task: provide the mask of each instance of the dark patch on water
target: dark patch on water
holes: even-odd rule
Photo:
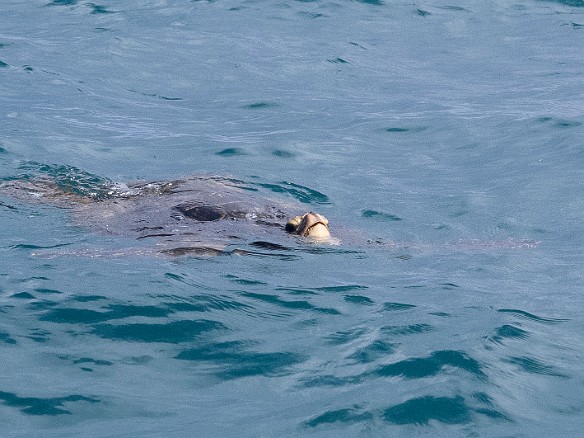
[[[304,186],[284,181],[283,181],[275,184],[263,183],[251,183],[253,184],[267,189],[276,193],[285,193],[291,195],[296,199],[303,203],[327,204],[331,203],[328,197],[322,193]]]
[[[98,336],[106,339],[133,342],[156,343],[169,343],[174,344],[185,342],[192,341],[205,332],[217,330],[227,330],[226,326],[216,321],[208,320],[181,320],[163,324],[141,323],[117,324],[119,325],[107,324],[99,324],[94,327],[93,333]]]
[[[445,10],[451,11],[462,12],[469,12],[469,10],[463,7],[457,6],[445,5],[447,6],[438,6],[438,8]]]
[[[473,395],[475,400],[488,407],[474,407],[468,404],[462,396],[446,397],[425,396],[413,398],[402,403],[387,408],[380,413],[382,419],[391,423],[401,425],[427,425],[432,421],[437,421],[446,424],[466,424],[472,421],[472,414],[475,413],[484,415],[492,419],[499,420],[511,421],[506,415],[494,408],[488,396],[482,397],[478,393]],[[304,427],[315,427],[334,423],[349,424],[366,421],[371,422],[377,414],[371,411],[363,409],[359,404],[347,408],[328,410],[304,423]],[[329,381],[327,386],[334,386]]]
[[[460,288],[460,286],[456,284],[452,283],[442,283],[439,285],[443,288],[441,289],[449,290],[453,290],[459,288]]]
[[[316,291],[312,289],[294,288],[280,288],[276,289],[279,291],[283,291],[287,292],[292,295],[302,295],[311,296],[318,295],[320,294]]]
[[[384,303],[384,307],[383,305],[384,310],[389,311],[395,311],[406,310],[411,309],[417,307],[417,306],[409,304],[390,302]]]
[[[575,7],[584,7],[584,0],[539,0],[548,2],[557,3],[568,6]]]
[[[16,340],[11,337],[9,333],[3,332],[0,331],[0,342],[2,342],[8,344],[16,344],[17,342]]]
[[[110,14],[114,12],[109,10],[104,6],[91,3],[88,3],[85,5],[92,8],[91,14]]]
[[[361,407],[357,405],[350,408],[328,411],[310,420],[306,421],[305,425],[313,428],[323,424],[341,423],[346,424],[351,424],[365,421],[369,421],[373,419],[373,414],[367,411],[363,411]]]
[[[385,3],[381,0],[356,0],[357,2],[370,5],[379,6],[383,6],[384,4]]]
[[[289,352],[257,352],[248,350],[249,344],[241,341],[234,341],[220,343],[208,344],[185,350],[177,355],[176,359],[198,362],[208,362],[214,369],[213,374],[222,379],[233,379],[260,375],[270,377],[286,375],[290,373],[289,368],[304,361],[305,358],[297,354]]]
[[[289,151],[285,150],[278,149],[273,151],[272,150],[272,155],[277,157],[287,159],[295,157],[295,154]]]
[[[392,423],[402,425],[406,424],[425,425],[432,420],[438,421],[447,424],[464,424],[470,422],[471,418],[471,413],[462,396],[450,397],[443,397],[425,396],[411,399],[403,403],[387,408],[383,415],[384,419]]]
[[[154,318],[159,317],[164,317],[168,316],[170,312],[158,306],[145,306],[147,305],[140,306],[136,305],[116,304],[112,304],[107,306],[110,314],[118,318],[125,318],[135,316],[141,316]]]
[[[37,288],[33,291],[43,294],[62,294],[62,292],[58,290],[51,289],[45,288]]]
[[[271,102],[260,101],[243,106],[243,108],[256,110],[257,109],[262,109],[276,107],[278,106],[278,104]]]
[[[77,4],[78,2],[78,0],[53,0],[52,2],[47,4],[47,6],[73,6]]]
[[[241,156],[248,155],[245,151],[240,148],[226,148],[216,153],[215,155],[224,157]]]
[[[425,10],[421,9],[417,9],[416,12],[417,15],[420,16],[425,17],[433,15],[429,12]]]
[[[369,218],[373,218],[386,221],[399,221],[403,220],[400,217],[390,214],[373,210],[363,210],[361,214],[363,216],[361,217]]]
[[[250,246],[268,250],[273,250],[286,251],[291,249],[287,247],[282,245],[264,241],[258,241],[250,243]]]
[[[275,295],[267,294],[263,294],[241,291],[240,295],[245,297],[275,305],[286,309],[301,310],[311,310],[323,313],[332,314],[340,314],[340,312],[335,309],[318,307],[305,300],[298,300],[290,301],[284,300]]]
[[[49,331],[37,328],[34,328],[29,330],[30,334],[24,337],[39,343],[43,343],[49,341],[50,339],[49,335],[51,334]]]
[[[349,44],[360,48],[360,49],[367,50],[368,50],[368,49],[361,45],[355,42],[350,41]]]
[[[424,378],[433,376],[439,373],[446,366],[457,368],[483,378],[484,374],[481,369],[479,362],[462,352],[450,350],[435,351],[429,356],[425,358],[415,358],[407,359],[391,364],[380,366],[372,374],[381,377],[399,376],[410,379]]]
[[[71,298],[72,301],[82,302],[83,303],[87,302],[91,302],[103,300],[107,300],[108,299],[104,296],[98,295],[77,295]]]
[[[336,58],[327,60],[329,61],[327,62],[338,64],[348,64],[349,62],[342,58],[338,57]]]
[[[106,307],[104,311],[99,311],[83,308],[71,308],[63,307],[52,309],[40,317],[40,320],[58,323],[75,324],[93,324],[118,319],[122,319],[134,316],[153,317],[167,317],[172,311],[155,306],[141,306],[112,304]]]
[[[499,344],[503,344],[505,340],[510,339],[527,339],[529,336],[528,332],[521,329],[512,325],[506,324],[496,329],[496,334],[491,337],[491,341]]]
[[[8,64],[3,62],[4,61],[0,61],[0,68],[8,68],[9,66]]]
[[[355,285],[340,285],[338,286],[331,286],[319,287],[315,288],[315,290],[328,293],[330,292],[334,293],[341,292],[341,293],[346,292],[350,292],[354,291],[365,290],[369,288],[367,286]]]
[[[47,398],[25,397],[18,397],[15,393],[5,392],[0,392],[0,400],[7,406],[19,408],[22,413],[33,415],[47,415],[52,416],[72,413],[68,410],[63,408],[63,405],[68,402],[77,402],[82,401],[92,403],[97,403],[101,400],[94,398],[75,394],[64,397]]]
[[[342,298],[347,302],[355,304],[371,306],[375,303],[369,298],[364,296],[358,295],[346,295]]]
[[[41,300],[39,300],[33,301],[29,303],[28,304],[29,309],[35,311],[44,311],[48,309],[50,309],[58,305],[58,302],[53,301],[45,299]]]
[[[28,292],[20,292],[12,295],[11,294],[11,298],[22,299],[28,300],[33,299],[36,297]]]
[[[298,15],[306,17],[310,19],[315,19],[320,18],[325,16],[324,14],[320,13],[304,11],[302,11],[298,13]]]
[[[418,133],[423,131],[427,129],[427,126],[407,127],[393,126],[395,127],[391,127],[385,128],[385,131],[391,133],[405,133],[409,132],[414,133]]]
[[[451,314],[444,312],[428,312],[429,316],[430,315],[441,317],[450,317],[451,315]]]
[[[53,249],[68,246],[71,244],[65,243],[61,244],[58,244],[45,246],[29,244],[19,244],[11,246],[9,247],[12,249],[36,250],[41,249]]]
[[[112,366],[114,362],[104,360],[100,360],[91,358],[83,357],[84,358],[77,359],[73,361],[74,364],[78,364],[91,363],[96,365],[105,366]]]
[[[560,128],[567,128],[578,127],[582,125],[582,122],[574,120],[563,119],[552,117],[547,116],[545,117],[541,117],[536,119],[539,123],[543,123],[547,124],[551,123],[553,127]]]
[[[82,365],[78,367],[83,371],[92,372],[93,368],[87,365],[92,365],[93,367],[98,366],[113,366],[114,364],[113,362],[105,360],[95,359],[88,357],[75,358],[71,356],[67,355],[58,355],[59,359],[65,360],[70,362],[74,365]]]

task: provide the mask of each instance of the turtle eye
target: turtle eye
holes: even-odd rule
[[[293,224],[294,223],[288,222],[285,226],[285,231],[291,233],[295,232],[298,226]]]
[[[297,232],[299,226],[301,222],[302,218],[301,216],[295,216],[295,217],[291,219],[286,223],[285,230],[286,232],[293,233]]]

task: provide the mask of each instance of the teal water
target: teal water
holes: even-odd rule
[[[279,200],[296,200],[328,217],[340,246],[299,244],[282,251],[259,251],[249,256],[160,257],[124,250],[138,245],[132,238],[96,233],[72,221],[69,210],[0,197],[0,435],[8,437],[375,436],[580,436],[584,421],[583,217],[584,5],[581,1],[452,2],[346,1],[142,0],[92,3],[73,0],[4,0],[0,6],[0,177],[4,181],[46,169],[82,169],[86,178],[60,180],[81,190],[99,189],[103,181],[164,180],[195,174],[225,175],[258,186]]]

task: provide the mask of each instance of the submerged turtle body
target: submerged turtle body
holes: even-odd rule
[[[194,252],[197,247],[220,247],[231,243],[262,239],[281,239],[284,235],[283,231],[287,216],[294,210],[294,205],[280,202],[260,196],[235,185],[230,179],[195,177],[166,183],[151,183],[143,185],[130,185],[131,196],[121,195],[95,203],[85,203],[78,206],[74,211],[76,222],[111,234],[134,236],[138,239],[154,239],[158,245],[170,251],[192,247]]]
[[[24,168],[33,172],[0,181],[0,194],[28,202],[48,204],[71,210],[74,223],[104,234],[125,236],[147,244],[115,251],[115,255],[147,254],[192,255],[248,254],[263,250],[283,251],[293,249],[294,242],[289,233],[337,245],[339,240],[329,237],[328,222],[323,216],[312,212],[296,216],[305,209],[306,203],[329,203],[326,196],[309,188],[290,183],[270,184],[258,182],[245,182],[230,178],[211,176],[197,176],[166,182],[118,184],[69,166],[49,166],[28,163]],[[531,248],[537,245],[535,241],[510,239],[502,241],[458,241],[441,245],[401,243],[376,239],[371,241],[346,229],[342,240],[361,247],[365,244],[392,250],[445,251]],[[290,200],[275,199],[265,195],[266,191],[291,194]],[[0,206],[12,209],[17,208],[0,201]]]
[[[0,193],[19,199],[54,205],[60,207],[71,209],[74,223],[102,233],[131,237],[141,241],[152,241],[157,251],[173,255],[193,253],[208,254],[233,251],[232,245],[253,245],[271,249],[284,248],[292,242],[285,231],[286,220],[301,211],[302,206],[299,202],[278,200],[261,194],[260,187],[234,179],[210,176],[196,176],[168,182],[159,182],[119,184],[73,169],[73,171],[38,175],[6,181],[0,184]]]

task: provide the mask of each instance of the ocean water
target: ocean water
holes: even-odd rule
[[[70,210],[0,196],[0,436],[5,437],[171,437],[286,436],[579,437],[584,426],[584,273],[584,191],[581,180],[584,163],[584,1],[410,1],[136,0],[127,1],[3,0],[0,7],[0,178],[5,181],[42,169],[79,169],[112,181],[169,180],[192,174],[223,175],[265,187],[268,195],[325,214],[340,245],[296,242],[287,249],[210,257],[163,257],[134,252],[132,238],[101,234],[72,221]]]

